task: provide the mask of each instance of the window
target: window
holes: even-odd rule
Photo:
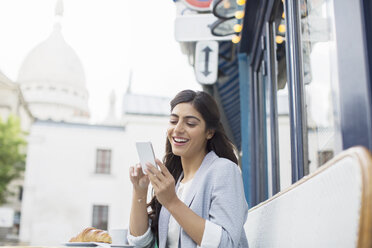
[[[13,226],[15,230],[15,234],[19,235],[20,227],[21,212],[20,211],[16,211],[14,214],[14,218],[13,221],[14,225]]]
[[[323,165],[324,164],[332,158],[333,158],[334,154],[335,153],[331,150],[321,150],[323,151],[318,151],[318,161],[317,161],[319,166]]]
[[[102,174],[110,174],[111,164],[111,150],[107,149],[97,149],[96,156],[96,168],[95,173]]]
[[[93,211],[92,226],[99,229],[106,230],[107,230],[108,226],[108,206],[106,205],[94,205],[93,207]]]
[[[365,44],[371,36],[363,34],[363,29],[361,20],[363,20],[361,4],[330,0],[310,0],[290,1],[273,0],[275,1],[247,1],[246,9],[247,13],[242,34],[242,41],[239,48],[241,53],[246,53],[246,57],[239,53],[240,69],[240,91],[242,103],[242,144],[242,163],[245,187],[250,207],[254,206],[263,200],[262,184],[266,175],[258,172],[263,166],[267,167],[267,176],[268,196],[274,195],[278,189],[283,190],[324,164],[343,149],[356,145],[363,145],[370,148],[370,104],[369,89],[370,80],[368,68],[372,68],[367,59],[369,46]],[[349,18],[343,18],[346,11]],[[353,23],[349,20],[360,20]]]
[[[272,137],[277,139],[276,145],[277,153],[277,165],[280,169],[276,172],[280,175],[278,179],[279,181],[279,186],[280,190],[284,190],[292,184],[292,171],[291,164],[292,166],[291,149],[291,137],[289,95],[287,73],[287,57],[285,33],[287,28],[285,20],[284,7],[282,2],[274,15],[273,30],[276,39],[272,38],[275,43],[275,62],[271,62],[275,70],[272,74],[272,79],[274,82],[274,92],[271,97],[276,108],[277,115],[272,118],[272,121],[278,121],[275,124],[277,128],[276,138],[273,133]]]
[[[337,88],[336,43],[334,29],[333,0],[304,0],[300,6],[301,16],[301,42],[302,48],[304,88],[305,92],[307,121],[308,141],[309,171],[313,172],[326,161],[333,157],[334,152],[340,150],[337,133],[335,127],[338,113],[337,94],[336,86]]]
[[[19,190],[18,199],[20,201],[22,201],[23,193],[23,187],[21,186],[19,186]]]
[[[290,125],[289,107],[288,94],[288,88],[286,85],[284,88],[278,89],[277,93],[278,123],[278,149],[279,153],[280,175],[280,189],[283,190],[290,186],[292,184],[292,180],[291,176],[292,172],[291,163],[292,165],[291,156],[291,143],[290,136],[291,138]]]

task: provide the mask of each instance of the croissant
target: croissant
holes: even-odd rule
[[[86,228],[75,237],[71,238],[69,242],[95,242],[112,243],[112,240],[110,236],[106,231],[98,229],[91,227],[87,227],[89,228]]]

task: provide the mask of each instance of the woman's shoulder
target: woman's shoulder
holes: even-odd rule
[[[215,157],[215,158],[209,167],[205,174],[204,182],[208,184],[207,188],[213,189],[219,189],[224,188],[224,190],[228,190],[235,187],[234,185],[240,184],[242,179],[241,171],[238,165],[232,161],[228,159],[220,157]]]
[[[238,165],[232,161],[226,158],[219,157],[217,156],[214,160],[209,169],[209,170],[213,171],[212,175],[217,176],[225,176],[237,173],[241,174],[240,173],[240,169]]]
[[[233,167],[237,167],[237,164],[230,160],[226,158],[221,157],[217,157],[213,162],[214,167],[215,166],[218,166],[224,168],[231,169]]]

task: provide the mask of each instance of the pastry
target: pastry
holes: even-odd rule
[[[110,236],[107,232],[107,231],[102,230],[91,227],[87,227],[89,228],[86,228],[75,237],[71,238],[69,242],[95,242],[112,243],[112,240]]]

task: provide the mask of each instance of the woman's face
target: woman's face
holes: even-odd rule
[[[186,158],[190,157],[194,157],[198,155],[205,155],[206,149],[207,140],[213,136],[212,132],[206,130],[206,124],[200,113],[189,103],[180,103],[174,107],[170,117],[169,126],[167,133],[168,139],[172,147],[172,152],[176,155]]]

